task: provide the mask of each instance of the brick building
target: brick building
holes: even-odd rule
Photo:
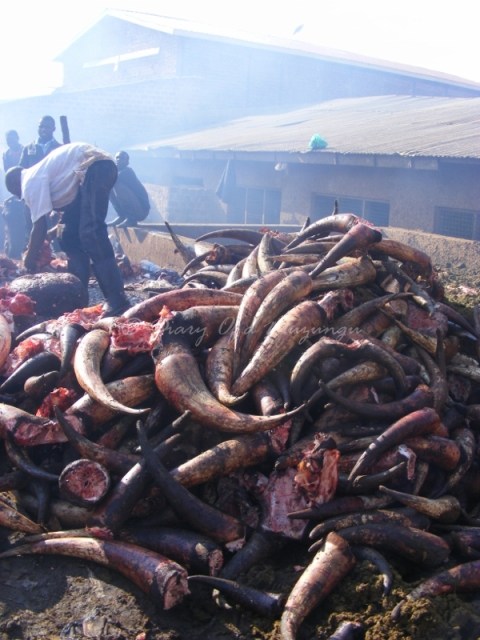
[[[248,158],[252,171],[244,172],[247,165],[236,162],[239,193],[243,193],[244,206],[226,206],[216,197],[214,188],[228,160],[249,149],[218,148],[210,158],[201,150],[210,146],[201,132],[219,131],[228,140],[232,131],[230,123],[244,117],[270,117],[338,99],[351,100],[380,96],[422,96],[447,100],[472,99],[472,106],[480,95],[480,85],[448,75],[332,50],[293,40],[220,33],[190,22],[130,11],[108,11],[56,58],[64,65],[64,84],[52,94],[1,103],[0,114],[4,129],[16,128],[25,143],[35,136],[38,118],[45,113],[68,116],[72,140],[88,140],[112,152],[124,147],[131,151],[132,163],[140,177],[148,183],[154,203],[153,216],[173,217],[247,221],[260,210],[259,198],[268,199],[280,220],[292,221],[315,212],[322,198],[341,194],[346,204],[365,207],[365,202],[389,202],[384,171],[369,178],[345,174],[339,167],[360,155],[363,163],[378,162],[378,156],[395,158],[402,154],[391,139],[388,152],[370,154],[368,138],[355,152],[337,150],[335,162],[312,175],[313,163],[288,162],[289,171],[274,171],[278,162],[264,161],[271,145],[261,120],[250,121],[257,144]],[[475,218],[467,233],[478,236],[473,194],[469,202],[449,202],[449,207],[464,211]],[[423,211],[414,221],[428,230],[435,229],[432,211]],[[173,139],[180,139],[181,154],[165,151]],[[389,224],[401,224],[402,216],[389,207]],[[316,191],[301,191],[308,175],[318,186]],[[478,184],[476,154],[467,160]],[[432,119],[425,127],[441,132]],[[329,188],[320,186],[330,171]],[[278,185],[281,178],[285,183],[278,194]],[[245,136],[247,132],[236,129],[238,135]],[[431,168],[422,175],[432,177]],[[351,136],[347,128],[343,129],[344,136]],[[438,112],[430,111],[430,117],[435,118]]]
[[[243,116],[284,111],[336,98],[393,94],[462,97],[480,96],[480,85],[448,75],[332,50],[297,41],[274,38],[259,39],[243,34],[219,34],[198,24],[142,13],[112,10],[107,12],[56,58],[64,67],[63,85],[49,95],[0,103],[0,116],[5,128],[16,128],[25,142],[35,136],[38,118],[45,113],[68,115],[73,139],[92,141],[111,151],[123,146],[143,143]]]

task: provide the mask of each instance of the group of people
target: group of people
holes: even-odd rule
[[[55,215],[57,223],[55,227],[58,245],[67,257],[68,271],[78,277],[88,292],[89,277],[92,270],[105,299],[103,316],[119,315],[130,306],[124,287],[123,281],[108,234],[107,217],[110,202],[118,216],[111,224],[121,226],[131,226],[146,218],[150,209],[148,193],[129,165],[129,155],[124,151],[118,152],[115,157],[90,144],[81,142],[62,144],[54,138],[55,122],[51,116],[43,116],[38,126],[38,137],[32,144],[22,146],[17,131],[11,130],[6,133],[7,150],[3,154],[6,187],[11,195],[2,205],[5,224],[5,254],[14,259],[22,259],[27,271],[34,273],[39,270],[38,261],[45,242],[49,236],[51,215]]]

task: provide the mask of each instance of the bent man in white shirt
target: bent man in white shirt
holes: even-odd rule
[[[53,211],[62,211],[58,237],[60,247],[68,256],[68,271],[77,276],[87,289],[91,265],[105,299],[104,316],[121,315],[130,305],[124,291],[123,279],[117,264],[105,221],[107,215],[110,192],[117,177],[117,169],[113,158],[105,152],[87,143],[73,143],[63,145],[52,151],[42,160],[30,168],[14,167],[8,170],[5,177],[6,186],[9,192],[24,200],[31,212],[32,228],[24,261],[25,268],[31,272],[35,272],[40,251],[47,236],[48,226],[47,216]]]

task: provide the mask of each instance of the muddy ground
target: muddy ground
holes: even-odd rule
[[[162,610],[124,577],[98,565],[70,558],[29,556],[0,560],[0,640],[78,639],[93,638],[100,640],[219,640],[225,639],[260,640],[279,640],[279,620],[262,617],[238,606],[223,610],[215,604],[209,588],[198,584],[191,585],[191,595],[180,605],[168,611]],[[422,576],[416,567],[391,557],[395,577],[393,591],[386,598],[382,594],[382,580],[376,569],[367,562],[360,562],[330,597],[303,623],[297,640],[326,640],[343,620],[361,623],[364,630],[357,636],[372,640],[473,640],[480,637],[480,594],[442,596],[432,600],[423,599],[407,607],[400,619],[394,623],[390,615],[393,608]],[[261,589],[287,594],[309,558],[305,544],[291,543],[287,549],[257,565],[242,577],[242,581]],[[450,244],[442,254],[442,262],[438,264],[440,278],[445,283],[446,299],[469,315],[473,305],[480,301],[480,264],[465,264],[463,252],[456,255]],[[6,547],[13,536],[0,528],[0,547]]]
[[[4,560],[0,563],[1,599],[0,638],[32,640],[47,639],[147,640],[275,640],[279,639],[279,622],[236,608],[225,611],[215,606],[208,588],[197,585],[184,603],[169,611],[162,611],[126,580],[96,565],[61,557],[27,557]],[[412,567],[408,572],[402,565],[402,574],[395,572],[395,586],[390,597],[382,597],[382,580],[368,563],[360,563],[326,601],[306,620],[298,634],[298,640],[327,640],[342,620],[362,623],[366,640],[473,640],[480,637],[480,601],[472,597],[444,596],[431,601],[425,599],[408,608],[398,622],[391,622],[390,611],[416,581]],[[258,565],[243,579],[259,588],[286,593],[294,583],[297,569],[307,560],[302,548],[292,548],[289,552]]]

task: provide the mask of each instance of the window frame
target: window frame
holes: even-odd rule
[[[229,218],[232,223],[240,224],[261,225],[276,225],[280,224],[281,212],[281,189],[276,189],[257,187],[239,187],[235,187],[233,197],[228,203],[227,212]]]
[[[390,226],[390,201],[365,198],[361,198],[348,195],[333,196],[329,194],[313,193],[311,204],[311,216],[313,220],[317,219],[321,219],[317,213],[317,209],[321,206],[316,202],[322,198],[325,199],[325,208],[326,212],[330,207],[330,211],[321,216],[326,217],[333,213],[335,200],[339,203],[339,212],[345,212],[352,213],[371,222],[376,226],[386,227]],[[371,220],[372,216],[368,213],[368,209],[371,205],[375,206],[384,205],[388,210],[386,214],[387,223],[381,221]]]
[[[436,206],[434,210],[433,233],[444,236],[470,240],[480,240],[480,211],[448,207]],[[445,219],[448,218],[451,222],[454,217],[462,215],[471,217],[471,231],[468,233],[457,233],[451,232],[455,225],[448,225]]]

